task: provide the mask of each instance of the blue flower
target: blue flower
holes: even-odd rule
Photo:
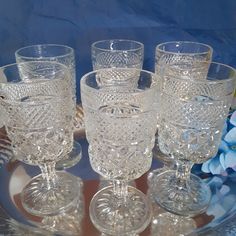
[[[206,212],[208,215],[212,215],[218,218],[219,218],[230,212],[235,206],[236,200],[235,195],[232,190],[232,186],[227,184],[226,181],[227,177],[219,176],[213,176],[215,177],[206,179],[206,182],[210,188],[212,193],[212,196],[211,201],[208,208]]]
[[[206,212],[209,215],[213,215],[216,219],[210,223],[213,227],[215,223],[218,224],[218,220],[236,210],[236,191],[234,187],[236,179],[236,110],[226,121],[223,129],[221,142],[217,153],[214,157],[200,165],[196,166],[198,168],[193,168],[193,171],[197,172],[197,170],[201,176],[202,172],[207,173],[213,175],[213,176],[206,175],[209,177],[204,179],[210,188],[212,193],[212,196],[210,204]],[[201,172],[199,172],[199,168],[201,168]]]
[[[226,176],[233,171],[231,170],[236,171],[236,111],[234,111],[232,115],[230,117],[225,123],[224,130],[223,128],[222,138],[217,155],[214,157],[203,163],[201,167],[201,170],[206,173],[210,173],[214,175],[221,175]]]

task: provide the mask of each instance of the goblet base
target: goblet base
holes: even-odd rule
[[[176,176],[176,171],[172,170],[169,170],[155,177],[156,186],[159,186],[153,189],[153,196],[156,202],[162,207],[166,210],[175,214],[183,216],[194,216],[203,213],[207,208],[210,202],[211,197],[211,193],[210,189],[204,181],[195,175],[191,174],[188,180],[184,186]]]
[[[73,148],[72,151],[68,154],[62,159],[57,162],[55,167],[57,171],[58,170],[64,170],[74,166],[75,165],[80,161],[82,154],[82,148],[79,142],[78,142],[74,140],[73,144]]]
[[[139,233],[143,231],[151,221],[152,212],[151,208],[151,204],[143,193],[135,188],[128,185],[127,194],[124,200],[116,196],[113,191],[113,186],[109,186],[99,191],[93,198],[90,204],[90,216],[91,220],[97,229],[101,232],[110,235],[134,235]]]
[[[149,172],[147,177],[147,181],[149,188],[156,188],[156,177],[161,174],[165,172],[166,171],[170,170],[170,168],[164,165],[163,167],[155,169]]]
[[[70,174],[66,172],[59,172],[60,171],[56,172],[56,175],[48,186],[48,182],[43,178],[41,174],[31,179],[31,181],[26,185],[21,193],[21,200],[22,204],[26,211],[34,215],[41,216],[50,216],[57,215],[64,212],[68,210],[72,207],[77,204],[82,183],[79,178]]]
[[[175,215],[171,213],[167,212],[163,213],[162,213],[157,216],[153,218],[151,228],[151,235],[154,236],[164,236],[162,235],[169,236],[175,236],[186,235],[191,232],[196,228],[196,224],[194,220],[191,218]]]

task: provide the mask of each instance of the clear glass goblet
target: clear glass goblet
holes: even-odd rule
[[[189,66],[191,63],[191,75],[195,71],[197,76],[203,75],[203,78],[207,73],[207,69],[204,65],[202,69],[198,64],[194,63],[197,61],[206,61],[210,62],[212,58],[213,49],[209,45],[197,42],[185,41],[174,41],[170,42],[165,42],[157,45],[155,52],[155,72],[159,78],[160,81],[162,77],[165,70],[165,66],[175,63],[179,63],[180,66],[182,62],[183,69],[179,71],[183,76],[188,74],[190,70]],[[160,151],[158,144],[158,128],[160,124],[161,120],[157,117],[157,128],[155,146],[153,150],[154,156],[165,165],[161,168],[156,169],[149,173],[148,180],[149,186],[156,185],[155,177],[159,174],[167,170],[175,168],[175,162],[169,153],[164,153]],[[189,67],[185,68],[184,66],[187,61]],[[160,111],[160,108],[157,109]],[[159,111],[158,117],[160,113]],[[155,190],[158,191],[158,189]]]
[[[184,62],[184,70],[189,67],[189,74],[182,75],[183,62],[175,63],[166,66],[164,75],[161,80],[162,102],[158,141],[160,150],[171,154],[176,161],[177,171],[172,170],[166,171],[156,176],[156,183],[158,183],[158,191],[155,192],[155,200],[165,209],[176,214],[187,216],[192,216],[204,212],[208,206],[211,197],[211,193],[209,188],[204,181],[195,175],[190,174],[191,168],[194,163],[201,163],[212,157],[217,153],[222,133],[223,125],[228,114],[234,92],[236,72],[233,68],[223,64],[198,61],[199,67],[207,69],[208,73],[203,77],[203,73],[199,75],[191,71],[191,67],[192,63]]]
[[[94,42],[91,46],[91,56],[92,60],[93,70],[96,70],[106,68],[131,68],[142,69],[144,56],[144,45],[140,42],[132,40],[122,39],[108,39]],[[125,78],[121,75],[118,75],[124,73],[120,70],[115,72],[111,70],[109,74],[107,70],[103,76],[99,76],[100,80],[97,80],[97,83],[101,86],[104,84],[108,85],[109,83],[113,83],[114,80],[118,80],[121,84],[120,78]],[[135,86],[136,81],[134,80],[134,76],[130,76],[129,82],[126,75],[125,79],[126,87],[130,82],[130,86]],[[101,179],[104,186],[109,185],[109,181],[105,180],[101,175]]]
[[[33,61],[52,61],[60,63],[68,67],[70,72],[70,79],[73,98],[73,101],[76,105],[76,75],[75,60],[75,56],[74,49],[66,45],[50,44],[41,44],[37,45],[32,45],[21,48],[16,51],[15,54],[16,61],[17,63]],[[59,169],[64,169],[66,166],[71,167],[71,165],[79,162],[81,158],[82,150],[81,145],[74,139],[74,145],[73,149],[74,151],[68,155],[67,155],[57,163],[56,167]],[[81,125],[79,121],[77,120],[76,115],[76,106],[74,106],[73,115],[74,113],[74,121],[75,129],[79,129]]]
[[[104,40],[98,41],[93,43],[91,47],[92,63],[94,70],[105,68],[133,68],[142,69],[143,64],[144,52],[144,45],[141,43],[136,41],[123,39],[112,39],[108,40]]]
[[[23,206],[27,211],[33,214],[42,216],[58,214],[68,209],[76,203],[80,184],[76,177],[66,172],[55,172],[55,163],[62,158],[72,150],[73,146],[73,131],[74,127],[73,120],[74,103],[70,80],[70,74],[67,67],[59,63],[46,61],[44,62],[31,62],[19,63],[6,66],[0,68],[0,73],[4,78],[6,82],[0,84],[0,103],[6,115],[7,119],[5,125],[8,136],[11,141],[12,148],[15,156],[20,160],[31,165],[38,165],[43,173],[31,179],[29,183],[25,186],[21,194],[21,198]]]
[[[138,178],[142,175],[150,168],[152,160],[152,149],[154,145],[154,139],[156,123],[156,111],[153,104],[156,100],[158,89],[156,75],[150,72],[127,68],[111,68],[98,70],[85,75],[81,80],[81,94],[85,117],[86,136],[89,143],[89,152],[90,162],[93,169],[102,176],[107,179],[113,180],[113,184],[100,190],[93,198],[90,205],[90,218],[94,224],[101,232],[112,235],[130,235],[142,232],[150,222],[151,216],[151,206],[145,195],[135,188],[126,184],[132,180]],[[114,73],[120,76],[120,80],[114,80],[113,83],[99,85],[101,84],[96,81],[103,81],[102,77],[107,73],[110,74]],[[132,75],[134,80],[137,81],[136,87],[130,87],[129,80]],[[128,86],[123,82],[128,80]]]

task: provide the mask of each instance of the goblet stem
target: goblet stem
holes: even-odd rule
[[[40,165],[40,167],[42,174],[42,178],[46,181],[47,189],[49,190],[55,187],[56,183],[56,173],[55,164],[57,163],[52,163],[48,164]]]
[[[78,202],[78,193],[80,189],[81,184],[78,178],[66,172],[58,171],[57,173],[55,167],[55,162],[51,163],[46,163],[40,166],[41,174],[35,177],[26,185],[21,193],[21,198],[23,206],[28,212],[34,215],[42,216],[44,217],[48,216],[50,217],[59,215],[65,212],[75,206]]]
[[[127,181],[119,180],[114,180],[113,183],[113,188],[114,194],[117,198],[119,204],[125,204],[126,202],[127,197],[128,193],[128,183]]]
[[[191,169],[193,165],[190,161],[186,160],[187,161],[181,160],[176,162],[176,176],[178,183],[177,185],[180,190],[183,189],[188,189],[188,184],[190,180]]]

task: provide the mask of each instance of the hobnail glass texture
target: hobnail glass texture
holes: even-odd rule
[[[156,119],[156,110],[152,107],[158,92],[155,75],[149,72],[131,69],[115,68],[109,69],[99,70],[86,75],[81,79],[81,89],[83,108],[84,106],[86,134],[89,144],[89,154],[91,166],[94,170],[105,178],[113,180],[113,186],[109,186],[100,190],[94,197],[90,206],[90,213],[91,219],[95,225],[101,232],[114,235],[132,233],[138,233],[145,229],[150,220],[150,204],[146,199],[145,195],[131,186],[127,186],[127,182],[139,177],[150,168],[152,159],[152,150],[154,143],[154,139]],[[121,78],[122,84],[115,80],[107,86],[106,84],[100,85],[95,81],[102,80],[101,76],[115,72],[119,73],[120,70],[125,78],[124,72],[127,71],[127,77],[134,76],[133,80],[138,81],[135,87],[128,87],[122,82],[126,80]]]
[[[74,181],[74,177],[69,174],[57,172],[55,170],[55,163],[71,151],[73,146],[73,115],[74,105],[68,69],[64,65],[53,62],[27,62],[12,65],[1,68],[1,73],[7,77],[7,83],[0,84],[0,88],[1,104],[4,108],[8,118],[5,124],[8,136],[12,143],[12,148],[15,156],[20,160],[31,165],[37,165],[41,168],[42,174],[33,178],[27,185],[21,193],[22,203],[26,210],[37,215],[52,214],[59,212],[73,203],[76,198],[77,193],[75,191],[78,187],[77,181]]]

